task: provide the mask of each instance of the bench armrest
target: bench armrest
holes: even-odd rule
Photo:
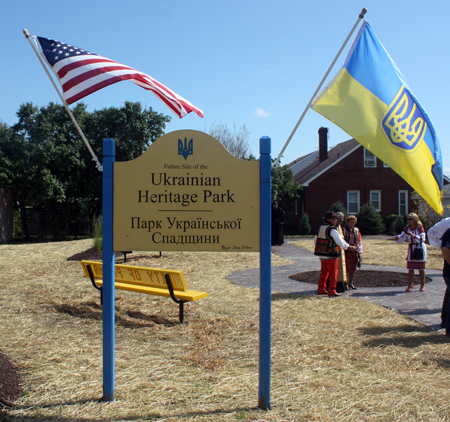
[[[171,279],[169,274],[165,274],[164,277],[166,281],[167,286],[171,297],[174,302],[179,304],[187,301],[179,299],[176,298],[174,293]]]
[[[88,272],[91,282],[94,287],[99,290],[102,290],[102,287],[97,285],[95,281],[95,278],[92,270],[91,265],[86,265],[86,268]]]

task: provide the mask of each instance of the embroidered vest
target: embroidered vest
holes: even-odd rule
[[[314,255],[321,256],[334,257],[336,258],[340,256],[340,248],[335,242],[329,233],[331,229],[337,229],[337,227],[335,226],[325,224],[320,226],[316,240]]]
[[[345,241],[353,246],[358,244],[359,236],[359,229],[356,227],[355,226],[353,230],[354,236],[354,243],[350,243],[350,238],[351,232],[348,228],[344,228],[344,239]]]

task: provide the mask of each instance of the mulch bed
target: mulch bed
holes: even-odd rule
[[[4,406],[10,406],[23,395],[22,389],[20,385],[21,381],[19,373],[19,370],[12,360],[0,351],[0,420],[2,420],[2,415],[6,415],[6,409],[3,409]]]
[[[354,283],[355,287],[400,287],[408,285],[408,276],[407,272],[403,273],[383,271],[359,270],[354,277]],[[289,276],[289,278],[300,282],[315,284],[319,283],[320,271],[310,271],[308,272],[297,273]],[[418,275],[414,275],[413,283],[416,285],[420,285],[420,280]],[[426,277],[426,283],[432,282],[431,278]]]

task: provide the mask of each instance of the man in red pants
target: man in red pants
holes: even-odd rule
[[[323,219],[324,221],[320,227],[317,235],[315,239],[315,250],[314,254],[320,257],[321,263],[321,272],[318,287],[318,294],[328,294],[329,297],[337,297],[342,296],[336,290],[338,266],[338,258],[340,255],[340,249],[348,250],[352,251],[356,250],[356,246],[351,246],[342,239],[337,230],[337,214],[329,210]],[[327,292],[327,278],[329,278],[329,284]]]

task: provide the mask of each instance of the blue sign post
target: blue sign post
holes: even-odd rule
[[[103,401],[113,401],[115,398],[115,254],[113,250],[113,193],[114,181],[115,143],[113,139],[104,139],[103,148],[103,283],[103,387]]]
[[[271,139],[263,136],[260,140],[260,330],[259,373],[259,385],[258,408],[265,410],[270,410],[270,389],[271,355],[271,154]]]

